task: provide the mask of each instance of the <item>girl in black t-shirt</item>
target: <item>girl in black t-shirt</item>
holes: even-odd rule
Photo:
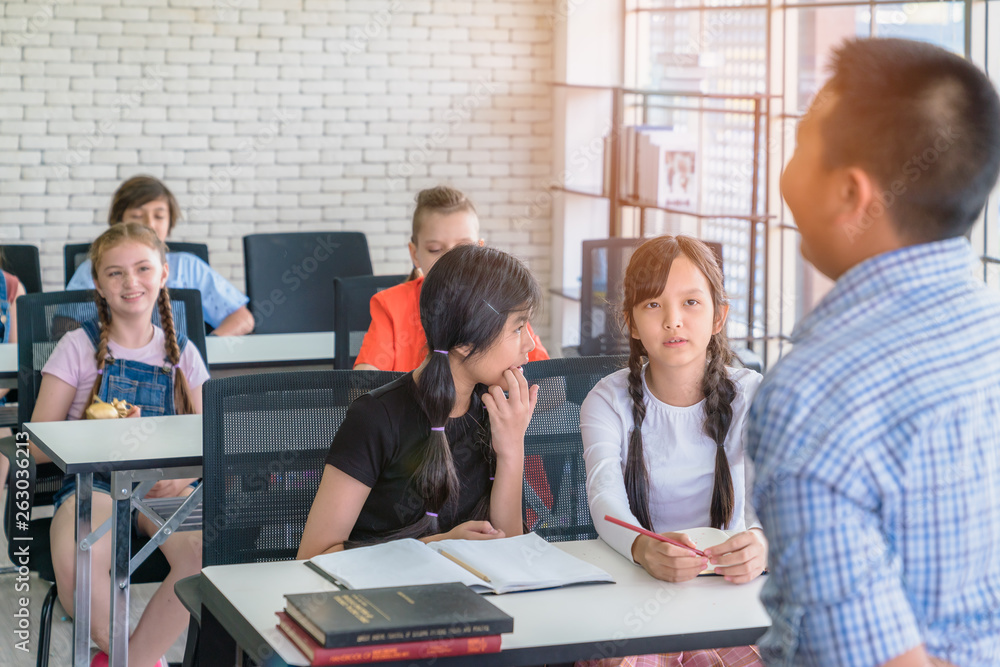
[[[306,558],[360,544],[412,537],[428,541],[443,539],[488,539],[521,534],[524,437],[536,403],[538,386],[528,386],[520,368],[535,345],[524,327],[540,297],[539,287],[527,268],[513,256],[495,249],[468,245],[451,250],[430,269],[420,293],[420,314],[429,353],[417,370],[353,402],[333,441],[323,476],[300,542],[298,558]]]

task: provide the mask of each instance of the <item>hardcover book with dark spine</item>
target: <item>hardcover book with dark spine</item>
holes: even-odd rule
[[[495,635],[513,632],[513,619],[462,583],[439,584],[335,591],[286,595],[286,612],[322,646],[328,648],[345,646],[424,641],[447,638]]]
[[[500,652],[502,638],[498,635],[473,636],[400,643],[374,644],[328,648],[321,647],[309,633],[284,612],[276,612],[279,619],[278,627],[306,657],[312,665],[316,667],[347,664],[408,660],[415,660]]]

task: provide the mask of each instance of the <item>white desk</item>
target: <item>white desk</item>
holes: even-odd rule
[[[771,622],[758,598],[764,577],[738,587],[718,577],[702,577],[679,585],[656,580],[599,540],[556,543],[561,548],[610,572],[618,583],[611,585],[594,585],[493,596],[488,599],[516,619],[514,633],[502,635],[502,653],[443,659],[447,665],[524,665],[751,644],[764,632]],[[276,627],[275,611],[284,610],[284,594],[332,590],[337,588],[299,561],[206,567],[199,581],[203,631],[222,629],[260,665],[308,665],[306,659]],[[190,607],[196,603],[178,586],[179,597]]]
[[[266,366],[270,367],[313,363],[332,364],[334,356],[334,332],[312,332],[306,333],[272,334],[255,334],[239,337],[226,337],[206,336],[208,363],[212,369],[216,367],[227,369]],[[17,378],[17,343],[0,344],[0,380]]]
[[[206,341],[208,362],[214,378],[216,369],[228,370],[241,368],[272,367],[321,363],[332,368],[334,353],[334,332],[311,332],[305,333],[271,334],[254,334],[236,337],[225,337],[207,336]]]
[[[151,539],[149,543],[129,561],[133,496],[140,500],[152,485],[161,479],[200,477],[202,461],[202,415],[186,415],[133,419],[32,423],[24,424],[32,441],[67,474],[75,474],[77,479],[76,526],[77,543],[73,658],[74,667],[89,666],[90,624],[90,547],[109,527],[112,533],[111,629],[111,666],[126,667],[128,646],[129,576],[149,552],[165,539],[201,500],[201,486],[197,488]],[[91,528],[93,476],[95,472],[110,473],[114,509],[111,519],[95,531]],[[133,481],[139,483],[133,494]]]

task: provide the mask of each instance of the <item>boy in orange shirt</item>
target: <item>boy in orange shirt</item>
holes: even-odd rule
[[[473,204],[460,192],[448,186],[438,186],[420,192],[416,198],[417,206],[413,216],[412,236],[409,248],[414,270],[407,282],[379,292],[371,301],[371,323],[354,366],[358,370],[384,370],[408,372],[417,368],[426,356],[426,337],[420,321],[419,298],[424,276],[441,256],[458,245],[484,243],[479,237],[479,221]],[[527,329],[536,346],[528,355],[529,361],[548,359],[549,355],[529,323]]]

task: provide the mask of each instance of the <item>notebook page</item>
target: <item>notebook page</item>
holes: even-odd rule
[[[676,531],[685,534],[691,539],[700,550],[704,550],[722,543],[740,531],[729,531],[708,527],[698,527]],[[705,570],[701,571],[701,575],[714,573],[715,565],[710,562]]]
[[[423,543],[414,539],[402,539],[381,544],[316,556],[309,561],[316,567],[322,570],[336,582],[353,589],[458,582],[471,586],[481,586],[483,582],[474,575],[430,549]]]
[[[568,554],[534,533],[519,536],[489,540],[446,540],[427,544],[432,549],[438,551],[444,550],[474,567],[489,576],[494,587],[499,593],[555,587],[586,582],[614,582],[613,578],[603,570]]]

